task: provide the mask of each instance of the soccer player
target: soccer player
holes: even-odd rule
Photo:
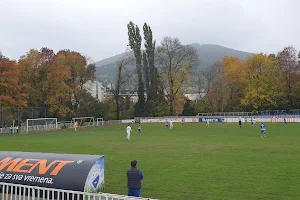
[[[225,119],[224,118],[220,119],[222,120],[222,126],[224,126]]]
[[[256,119],[254,117],[253,122],[253,127],[254,127],[256,123]]]
[[[126,129],[127,135],[126,140],[130,141],[128,140],[130,140],[130,135],[132,130],[129,124]]]
[[[210,120],[206,119],[206,126],[209,127],[209,121]]]
[[[240,129],[242,126],[242,120],[240,116],[239,118],[239,123]]]
[[[74,128],[76,132],[77,130],[78,124],[77,120],[74,124]]]
[[[266,133],[265,126],[262,122],[260,126],[261,132],[261,137],[264,137],[262,136],[266,137]]]
[[[288,119],[284,118],[284,125],[287,125],[287,120]]]
[[[185,120],[186,119],[182,118],[181,127],[185,126],[184,125]]]
[[[141,129],[141,124],[139,122],[138,127],[138,133],[140,136],[142,132]]]
[[[170,120],[170,129],[174,128],[173,127],[173,122],[174,121]]]
[[[165,125],[165,129],[168,130],[168,120],[166,118]]]

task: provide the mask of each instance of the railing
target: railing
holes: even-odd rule
[[[205,113],[199,113],[195,116],[203,116],[207,117],[212,116],[224,116],[224,117],[228,116],[233,117],[239,116],[243,117],[250,116],[257,116],[262,117],[260,116],[283,117],[296,117],[300,116],[300,110],[295,109],[293,110],[286,111],[284,110],[271,110],[261,111],[243,112],[223,112]]]
[[[143,198],[131,197],[122,195],[103,193],[91,193],[76,191],[58,189],[39,187],[23,185],[8,183],[0,182],[0,200],[153,200],[155,199]]]
[[[110,125],[121,124],[121,120],[110,120],[108,121],[104,121],[103,124],[106,125]]]

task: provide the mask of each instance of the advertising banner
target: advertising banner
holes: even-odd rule
[[[199,122],[208,122],[206,121],[213,122],[221,122],[222,119],[220,118],[199,118]]]
[[[293,118],[283,118],[273,117],[272,120],[273,123],[282,122],[283,124],[284,120],[285,119],[286,119],[288,123],[289,122],[300,122],[300,118],[297,117]]]
[[[121,120],[121,123],[124,124],[130,124],[135,123],[135,119],[127,119],[125,120]]]
[[[165,121],[166,119],[170,122],[172,119],[173,123],[181,123],[183,118],[156,118],[158,119],[140,119],[140,122],[143,123],[165,123]],[[199,118],[184,118],[184,122],[190,123],[193,122],[199,122],[198,119]]]
[[[12,183],[26,185],[43,187],[61,189],[96,193],[96,192],[104,192],[104,155],[87,155],[65,154],[42,153],[20,152],[0,152],[0,182]]]

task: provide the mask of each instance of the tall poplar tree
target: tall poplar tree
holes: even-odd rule
[[[138,101],[135,108],[135,115],[140,117],[145,115],[145,88],[142,76],[142,55],[141,46],[142,38],[140,34],[140,31],[137,25],[130,21],[130,22],[127,26],[128,30],[129,46],[133,51],[136,61],[136,69],[138,77]]]

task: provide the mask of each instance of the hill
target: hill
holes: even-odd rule
[[[190,45],[192,46],[196,49],[199,56],[199,62],[198,69],[209,67],[215,63],[215,62],[220,61],[222,60],[224,56],[230,56],[237,57],[243,60],[250,56],[252,54],[250,53],[241,51],[225,47],[219,45],[209,44],[202,44],[195,43]],[[112,82],[115,78],[116,67],[116,63],[123,55],[124,54],[119,54],[114,56],[104,59],[100,61],[96,62],[97,72],[97,77],[98,77],[102,80],[106,79]],[[130,67],[134,68],[134,65],[130,66]]]

